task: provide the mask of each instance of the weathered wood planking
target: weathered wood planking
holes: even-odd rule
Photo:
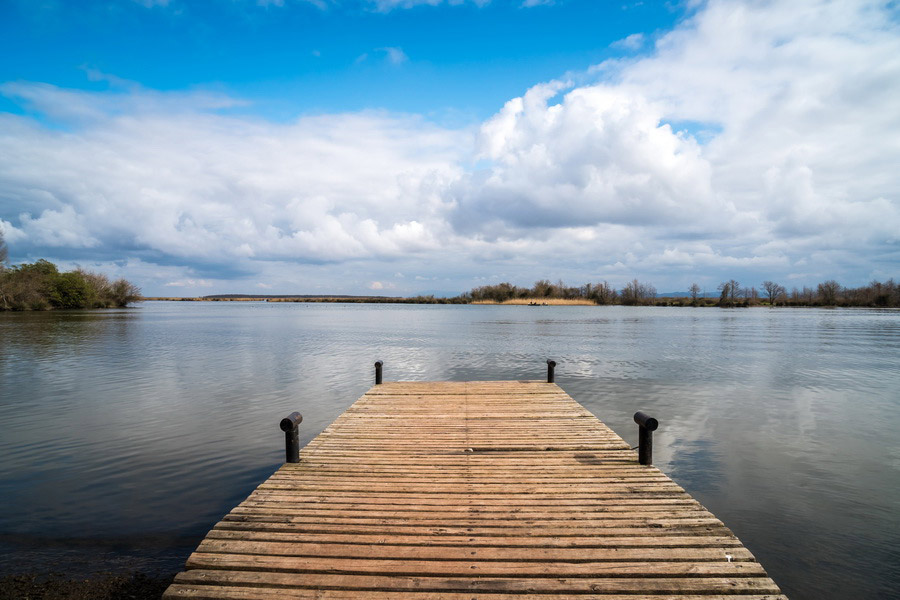
[[[617,435],[554,384],[525,381],[498,382],[394,382],[375,386],[301,451],[301,463],[284,465],[217,525],[194,552],[163,598],[266,600],[293,598],[387,600],[560,599],[574,597],[613,599],[785,598],[742,543],[716,518],[655,467],[638,465],[635,452]]]

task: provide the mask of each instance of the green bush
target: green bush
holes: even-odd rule
[[[130,303],[141,299],[141,292],[139,288],[123,278],[112,283],[109,296],[109,300],[111,304],[117,307],[125,307]]]
[[[140,289],[123,278],[111,283],[105,275],[86,271],[80,269],[70,272],[60,273],[56,265],[42,259],[30,264],[26,263],[6,268],[0,268],[0,310],[46,310],[51,308],[64,309],[123,307],[140,299]]]
[[[49,300],[54,308],[63,309],[77,309],[92,306],[95,293],[93,289],[78,271],[59,274],[52,278]]]

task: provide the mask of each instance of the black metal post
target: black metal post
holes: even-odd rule
[[[375,384],[377,385],[382,384],[382,375],[383,361],[379,360],[374,363],[375,367]]]
[[[649,416],[639,411],[634,414],[634,420],[639,426],[639,446],[638,451],[640,465],[652,465],[652,432],[656,430],[659,425],[658,420]]]
[[[298,426],[302,421],[302,415],[298,412],[292,412],[289,416],[281,420],[280,427],[285,433],[285,441],[286,463],[299,463],[299,439]]]
[[[548,367],[547,378],[548,383],[555,383],[555,370],[556,362],[548,359],[547,362]]]

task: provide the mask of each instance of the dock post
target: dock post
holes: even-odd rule
[[[555,374],[554,369],[555,371],[556,361],[547,359],[547,364],[548,368],[547,377],[547,383],[555,383]]]
[[[286,463],[299,463],[299,439],[298,426],[302,419],[302,415],[296,411],[280,421],[280,429],[285,432],[285,441]]]
[[[639,426],[639,464],[644,465],[652,465],[652,432],[656,430],[659,425],[658,420],[649,416],[639,411],[634,414],[634,420]]]
[[[383,361],[379,360],[374,363],[375,369],[375,384],[378,385],[382,384],[382,375]]]

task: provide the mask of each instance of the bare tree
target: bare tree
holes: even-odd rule
[[[597,284],[596,289],[601,304],[608,304],[614,302],[617,297],[617,290],[605,280],[601,283]]]
[[[719,305],[722,306],[728,303],[728,300],[731,293],[731,283],[727,281],[719,284],[717,288],[720,292],[720,296]]]
[[[719,306],[735,306],[741,290],[740,283],[733,279],[722,283],[717,287],[720,292],[720,297]]]
[[[829,306],[833,306],[837,304],[838,297],[841,291],[841,286],[836,280],[830,280],[825,282],[818,284],[818,295],[824,305]]]
[[[605,281],[601,283],[593,284],[588,283],[582,286],[582,293],[583,297],[602,305],[612,303],[616,297],[616,290]]]
[[[554,286],[549,280],[543,279],[535,282],[535,283],[532,289],[534,297],[552,297],[554,290]]]
[[[689,291],[691,295],[692,303],[693,305],[697,305],[699,295],[701,291],[701,287],[696,283],[692,283],[690,287],[689,286]]]
[[[639,284],[636,279],[631,282],[626,283],[621,292],[620,295],[623,304],[632,305],[639,303]]]
[[[807,306],[812,306],[813,302],[816,298],[816,294],[813,291],[811,287],[806,287],[804,284],[803,288],[803,292],[801,292],[803,296],[803,302],[805,302]]]
[[[651,299],[656,297],[657,291],[655,287],[649,284],[642,284],[636,278],[626,284],[621,293],[622,304],[644,304]]]
[[[784,287],[772,281],[767,280],[762,283],[763,289],[767,295],[770,305],[775,306],[777,301],[780,296],[786,293],[786,291]]]

